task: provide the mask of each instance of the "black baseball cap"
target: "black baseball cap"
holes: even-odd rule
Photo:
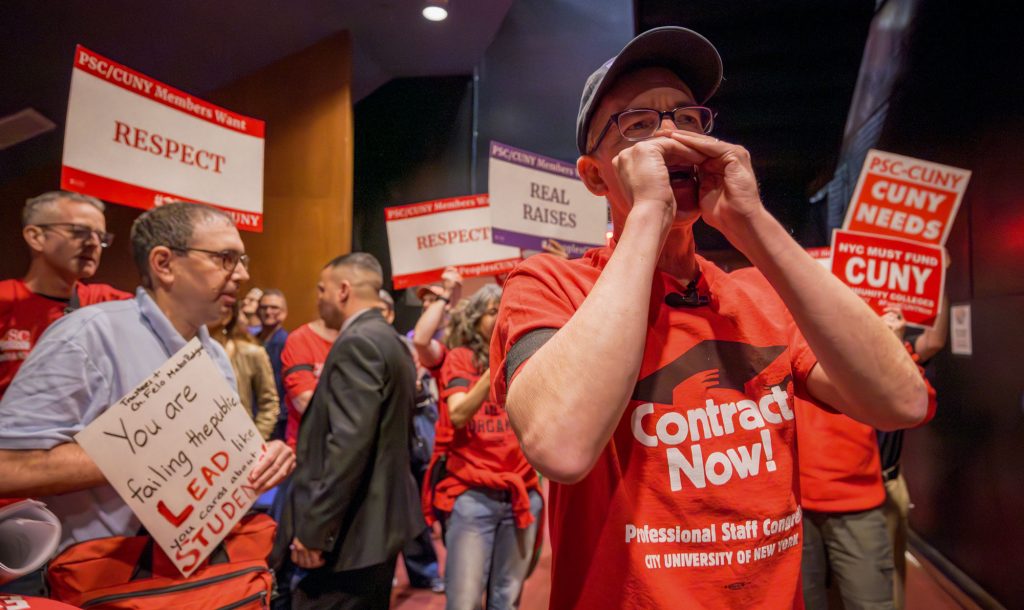
[[[624,47],[620,53],[606,62],[588,78],[583,91],[577,121],[577,146],[581,155],[586,154],[587,135],[591,120],[600,100],[618,78],[624,74],[648,67],[659,67],[671,70],[690,88],[698,103],[703,104],[716,92],[722,79],[723,68],[721,58],[715,47],[703,36],[684,27],[667,26],[652,29],[638,35]]]

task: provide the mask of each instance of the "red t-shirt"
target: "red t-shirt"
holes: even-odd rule
[[[70,303],[31,292],[22,279],[0,280],[0,398],[5,393],[21,365],[47,327],[62,316]],[[130,299],[132,295],[104,284],[88,285],[78,282],[76,286],[80,307],[107,301]]]
[[[666,306],[666,294],[685,291],[680,282],[658,271],[654,276],[642,365],[634,393],[613,436],[588,475],[576,485],[551,485],[551,536],[553,548],[551,607],[565,610],[683,608],[800,608],[801,512],[799,506],[793,395],[795,386],[802,389],[816,360],[778,296],[759,272],[749,268],[728,275],[701,257],[696,257],[702,273],[697,289],[710,297],[709,305],[691,308]],[[541,256],[526,259],[507,280],[491,348],[492,388],[499,403],[507,395],[506,356],[514,345],[533,331],[561,328],[582,304],[612,253],[612,248],[599,248],[572,262]]]
[[[525,458],[502,404],[486,399],[471,419],[462,428],[455,428],[451,422],[446,402],[453,394],[470,391],[482,374],[474,362],[472,349],[457,346],[448,353],[441,370],[440,381],[441,406],[436,426],[437,436],[443,439],[440,450],[435,443],[435,459],[440,452],[447,453],[446,476],[431,490],[427,484],[424,489],[427,499],[424,507],[427,520],[433,522],[432,506],[444,512],[451,512],[457,497],[469,489],[476,487],[509,490],[517,527],[525,527],[533,521],[528,494],[529,490],[539,488],[539,480],[535,471]]]
[[[307,322],[290,334],[287,339],[281,356],[282,368],[282,379],[285,389],[288,414],[285,435],[286,443],[294,450],[297,444],[297,438],[302,415],[294,405],[295,397],[304,392],[315,390],[319,378],[325,361],[333,344],[315,332]]]
[[[812,402],[798,398],[796,404],[798,428],[801,505],[806,509],[822,512],[848,512],[868,510],[879,506],[884,502],[885,492],[882,480],[876,429],[840,413],[823,408]]]

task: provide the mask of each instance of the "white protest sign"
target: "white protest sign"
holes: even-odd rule
[[[400,289],[440,280],[444,267],[455,266],[464,278],[510,272],[521,259],[520,249],[492,243],[488,195],[480,194],[385,208],[385,213],[394,288]]]
[[[868,152],[844,222],[843,229],[921,242],[934,245],[944,245],[972,173],[967,170],[872,149]]]
[[[587,250],[604,244],[608,220],[607,202],[603,198],[593,195],[580,180],[576,167],[569,163],[492,141],[490,151],[488,186],[494,242],[531,250],[542,250],[544,241],[549,238],[557,240],[574,259]]]
[[[223,109],[155,80],[78,45],[75,52],[65,132],[61,186],[66,189],[92,195],[111,202],[147,209],[175,199],[208,204],[230,213],[240,229],[262,231],[263,196],[264,122]]]
[[[245,514],[258,496],[247,477],[266,448],[251,418],[213,360],[208,355],[197,338],[192,340],[145,380],[75,436],[75,440],[96,463],[104,475],[181,572],[188,577]]]
[[[972,355],[972,337],[971,314],[971,304],[964,304],[952,305],[949,312],[950,318],[950,326],[951,352],[956,355],[964,355],[968,356]]]

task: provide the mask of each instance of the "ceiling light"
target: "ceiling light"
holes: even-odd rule
[[[422,11],[422,15],[427,19],[431,21],[442,21],[448,17],[448,0],[428,0]]]

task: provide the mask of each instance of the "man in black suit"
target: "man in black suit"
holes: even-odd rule
[[[380,264],[371,254],[354,253],[331,260],[320,276],[318,306],[322,318],[332,326],[343,329],[328,356],[299,431],[297,463],[288,515],[282,521],[292,528],[291,556],[295,564],[310,571],[297,585],[292,602],[294,608],[381,609],[388,607],[396,558],[403,546],[424,528],[415,483],[410,473],[409,438],[412,413],[415,406],[415,369],[404,342],[375,307],[383,279]]]

